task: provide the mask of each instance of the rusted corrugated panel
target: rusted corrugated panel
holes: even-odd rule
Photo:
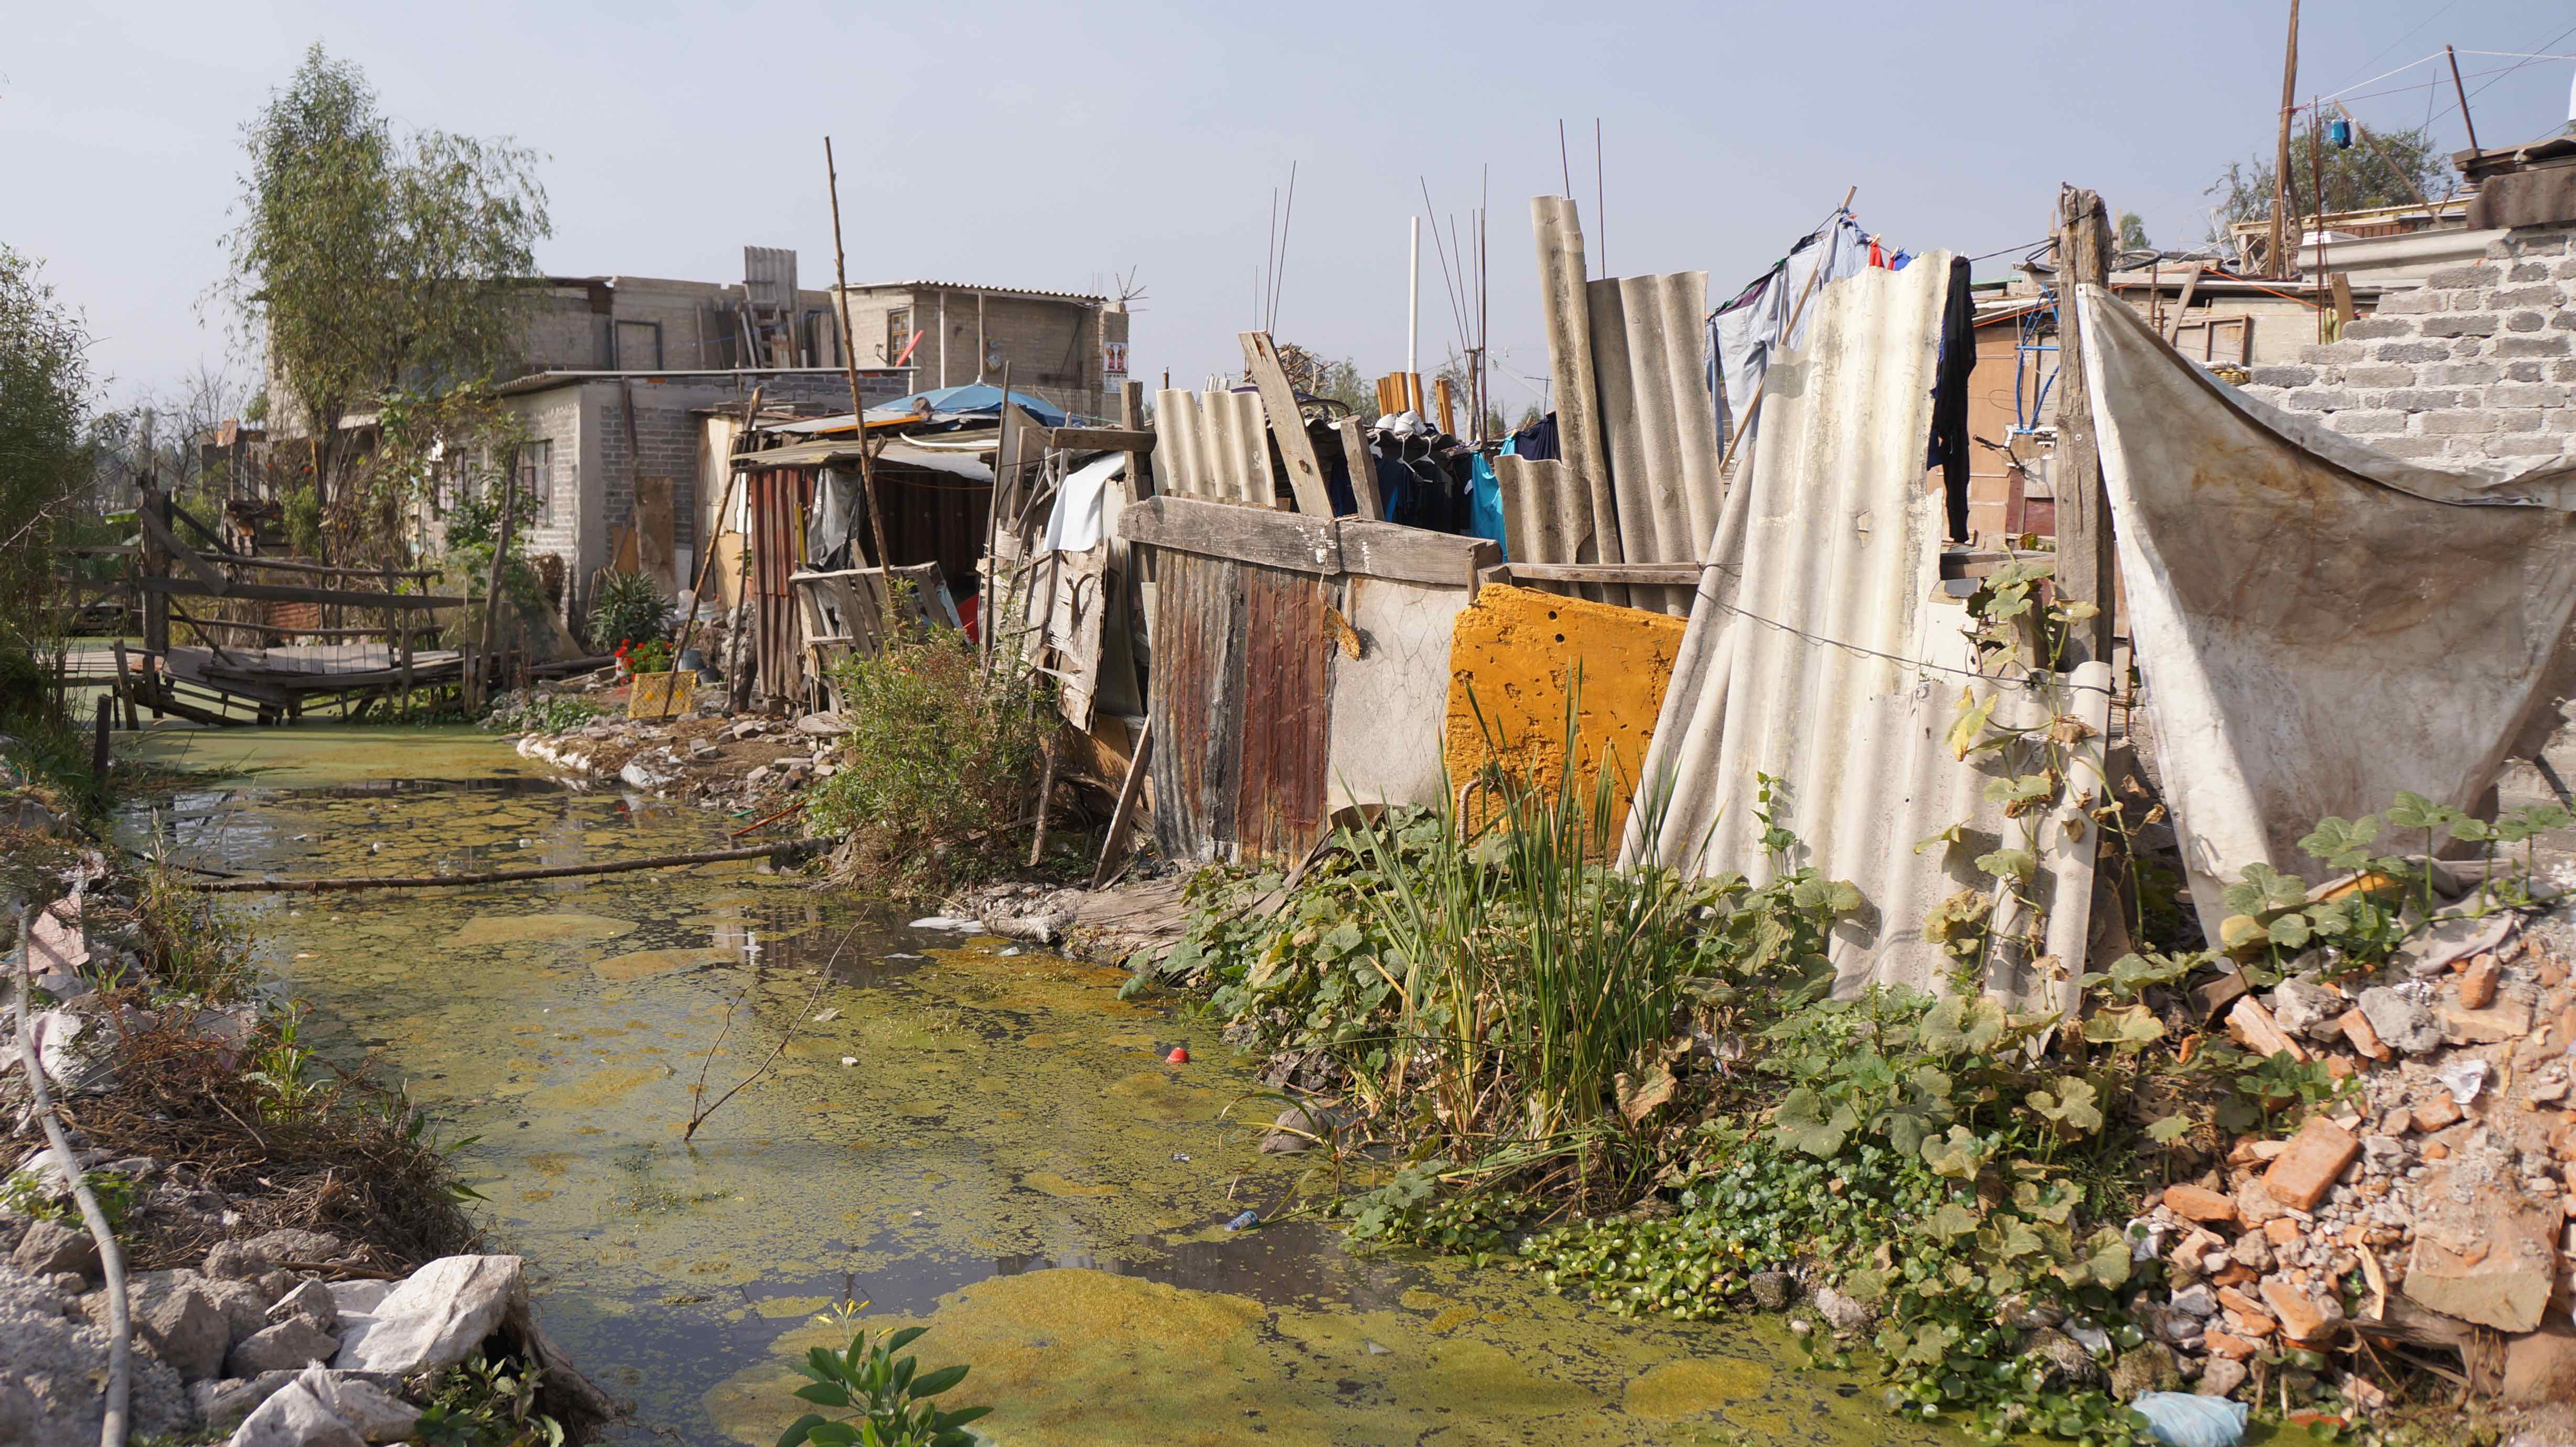
[[[1245,564],[1239,572],[1245,611],[1243,669],[1241,778],[1237,816],[1237,841],[1243,858],[1301,859],[1323,833],[1327,728],[1331,713],[1322,579],[1315,575]]]
[[[1699,560],[1715,529],[1724,487],[1719,474],[1723,446],[1709,389],[1705,337],[1706,273],[1599,279],[1587,287],[1601,426],[1618,516],[1622,557],[1629,562],[1690,562]],[[1688,613],[1689,589],[1631,585],[1631,605],[1679,615]]]
[[[1155,741],[1150,767],[1158,844],[1165,856],[1186,864],[1219,859],[1234,835],[1234,811],[1242,741],[1240,733],[1244,608],[1239,576],[1245,566],[1228,560],[1166,550],[1158,553],[1152,684],[1147,708]]]
[[[2108,670],[2091,664],[2070,683],[2034,689],[1981,676],[1966,636],[1966,607],[1939,589],[1942,501],[1921,482],[1950,257],[1938,252],[1901,271],[1874,269],[1824,287],[1814,299],[1804,347],[1774,362],[1762,426],[1725,506],[1658,725],[1634,819],[1649,818],[1655,790],[1669,788],[1669,805],[1651,845],[1632,828],[1628,857],[1656,856],[1705,874],[1736,872],[1760,882],[1802,865],[1859,887],[1868,907],[1836,929],[1831,952],[1841,990],[1875,982],[1937,988],[1954,966],[1922,932],[1932,908],[1962,891],[1994,889],[1974,861],[2000,848],[2029,848],[2041,862],[2030,889],[2047,916],[2047,963],[1997,949],[1984,963],[1988,989],[2030,1005],[2071,1006],[2089,912],[2093,842],[2090,821],[2071,804],[2010,820],[1983,796],[1989,778],[2036,767],[2013,747],[1961,763],[1944,742],[1964,689],[1996,701],[1997,723],[2032,727],[2060,714],[2081,718],[2093,732],[2065,772],[2074,794],[2099,788],[2099,736],[2108,723]],[[1773,820],[1800,840],[1785,861],[1765,850],[1756,774],[1773,776]],[[1917,847],[1957,824],[1959,842]]]

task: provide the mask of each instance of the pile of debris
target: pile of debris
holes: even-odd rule
[[[2334,980],[2321,969],[2291,976],[2264,995],[2245,992],[2241,975],[2195,996],[2203,1010],[2224,1008],[2227,1033],[2252,1053],[2319,1065],[2344,1087],[2287,1139],[2240,1138],[2219,1167],[2151,1195],[2134,1230],[2139,1255],[2161,1255],[2170,1289],[2131,1304],[2151,1336],[2145,1372],[2217,1397],[2263,1392],[2267,1367],[2298,1401],[2318,1382],[2286,1352],[2346,1353],[2394,1364],[2426,1349],[2459,1355],[2459,1380],[2512,1402],[2536,1404],[2576,1387],[2576,1332],[2544,1318],[2571,1271],[2560,1246],[2576,1213],[2576,1100],[2571,1100],[2571,1046],[2576,1046],[2575,912],[2562,908],[2521,930],[2516,913],[2456,913],[2423,932],[2373,978]],[[2365,1407],[2384,1398],[2367,1371],[2350,1370],[2335,1382],[2346,1401]]]
[[[793,791],[836,771],[832,756],[837,742],[848,730],[835,714],[814,712],[788,722],[754,714],[736,716],[704,711],[665,722],[607,718],[555,733],[530,732],[515,739],[518,754],[545,764],[576,788],[620,787],[657,798],[678,799],[716,809],[766,812],[788,803]]]

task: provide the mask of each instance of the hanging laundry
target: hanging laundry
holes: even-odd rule
[[[1550,411],[1542,417],[1515,431],[1504,450],[1513,454],[1534,461],[1561,459],[1557,413]]]
[[[1709,323],[1710,380],[1721,437],[1733,438],[1734,424],[1759,388],[1771,355],[1797,345],[1807,326],[1802,316],[1795,336],[1790,334],[1791,316],[1811,276],[1819,286],[1866,270],[1869,239],[1849,212],[1839,212],[1822,228],[1799,241],[1790,254],[1716,310]]]
[[[1504,518],[1498,478],[1488,458],[1476,452],[1470,459],[1470,493],[1466,534],[1489,539],[1505,549],[1504,561],[1509,561],[1504,539]],[[1506,441],[1503,450],[1509,452],[1512,444]]]

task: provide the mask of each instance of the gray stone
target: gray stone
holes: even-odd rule
[[[2101,1381],[2103,1374],[2100,1366],[2082,1345],[2066,1333],[2053,1329],[2042,1329],[2029,1334],[2024,1343],[2023,1354],[2040,1362],[2051,1376],[2075,1385],[2089,1385]]]
[[[265,1372],[254,1378],[232,1378],[195,1383],[187,1390],[203,1431],[230,1434],[254,1409],[312,1370],[307,1368]],[[367,1386],[387,1395],[400,1389],[401,1379],[390,1374],[332,1372],[327,1376],[337,1383]]]
[[[2341,333],[2342,339],[2360,341],[2411,336],[2416,334],[2418,326],[2422,326],[2424,335],[2451,335],[2455,332],[2435,332],[2435,325],[2449,318],[2436,318],[2419,322],[2416,318],[2404,316],[2373,316],[2356,320],[2345,325]]]
[[[2382,343],[2372,348],[2372,355],[2380,361],[2390,363],[2435,363],[2447,361],[2450,355],[2450,349],[2442,344],[2416,341]]]
[[[0,1411],[0,1442],[47,1446],[100,1441],[103,1399],[93,1384],[105,1379],[110,1352],[108,1332],[62,1315],[0,1315]],[[188,1426],[187,1400],[181,1379],[147,1344],[130,1355],[130,1432],[134,1439],[177,1434]]]
[[[231,1343],[231,1326],[221,1306],[191,1281],[155,1294],[130,1313],[137,1333],[151,1343],[158,1356],[188,1382],[220,1375]]]
[[[1813,1303],[1818,1313],[1830,1328],[1839,1335],[1855,1334],[1867,1329],[1874,1315],[1866,1305],[1830,1286],[1821,1286],[1813,1294]]]
[[[343,1314],[344,1342],[332,1365],[345,1369],[387,1371],[405,1375],[446,1369],[469,1357],[514,1309],[525,1308],[524,1262],[511,1255],[468,1255],[440,1258],[420,1268],[383,1298],[371,1314]]]
[[[2412,369],[2406,366],[2382,363],[2368,366],[2359,366],[2343,369],[2341,380],[2343,384],[2355,387],[2385,388],[2410,386],[2414,379]]]
[[[2558,455],[2566,449],[2566,440],[2562,435],[2521,433],[2497,436],[2486,441],[2483,450],[2487,455],[2501,457],[2541,457]]]
[[[352,1280],[327,1284],[338,1313],[345,1314],[372,1313],[394,1287],[395,1283],[381,1280]]]
[[[2299,978],[2285,980],[2271,992],[2266,1002],[2283,1031],[2317,1040],[2340,1039],[2340,1029],[2333,1023],[2349,1007],[2344,997],[2311,980]]]
[[[1260,1154],[1298,1153],[1329,1139],[1340,1122],[1334,1113],[1320,1106],[1308,1105],[1291,1105],[1278,1114],[1271,1129],[1260,1142]]]
[[[2121,1354],[2110,1373],[2109,1384],[2112,1395],[2118,1400],[2127,1401],[2148,1392],[2176,1390],[2184,1381],[2178,1363],[2171,1349],[2160,1343],[2146,1342]]]
[[[2429,388],[2399,388],[2380,394],[2378,405],[2388,408],[2416,412],[2451,408],[2463,405],[2462,394],[2458,389]]]
[[[0,1320],[14,1315],[63,1316],[70,1302],[45,1281],[18,1271],[5,1264],[0,1264]]]
[[[2308,364],[2340,365],[2363,361],[2367,354],[2365,348],[2357,342],[2305,343],[2299,350],[2298,361]]]
[[[27,1275],[44,1277],[66,1272],[76,1273],[85,1278],[95,1277],[101,1268],[98,1247],[86,1231],[45,1220],[35,1220],[12,1253],[12,1265]]]
[[[2494,343],[2494,354],[2501,358],[2566,356],[2571,353],[2568,335],[2561,333],[2556,335],[2512,336],[2500,338]]]
[[[2176,1292],[2172,1295],[2172,1303],[2174,1307],[2193,1316],[2205,1319],[2215,1315],[2219,1309],[2214,1289],[2203,1282]]]
[[[266,1314],[271,1321],[281,1321],[300,1316],[325,1333],[337,1332],[340,1322],[339,1310],[329,1286],[318,1279],[307,1279],[285,1294],[269,1307]]]
[[[2534,408],[2565,407],[2569,401],[2569,390],[2565,386],[2532,382],[2498,385],[2489,390],[2487,398],[2489,405],[2499,407]],[[2540,367],[2539,363],[2514,363],[2513,369],[2529,367],[2536,374]]]
[[[2362,991],[2357,1004],[2379,1039],[2392,1049],[2418,1055],[2442,1046],[2445,1034],[2438,1018],[2429,1007],[2390,987],[2375,987]]]
[[[2433,289],[2482,288],[2492,287],[2504,278],[2504,270],[2496,266],[2483,264],[2472,264],[2434,271],[2424,279],[2424,286]]]
[[[2536,433],[2542,431],[2543,415],[2537,408],[2497,410],[2490,414],[2496,418],[2499,430],[2508,433]]]
[[[300,1368],[315,1361],[331,1362],[341,1350],[340,1338],[323,1331],[302,1317],[293,1317],[260,1330],[231,1349],[226,1368],[232,1376],[253,1377],[267,1371]]]
[[[2327,425],[2342,433],[2364,435],[2390,433],[2403,433],[2406,429],[2406,413],[2382,410],[2378,411],[2348,411],[2329,414],[2326,419]]]
[[[2334,411],[2352,408],[2356,402],[2354,394],[2347,390],[2317,387],[2311,387],[2288,392],[2283,399],[2283,404],[2290,410],[2308,412]]]
[[[2504,374],[2497,364],[2485,362],[2460,362],[2426,366],[2421,375],[2422,384],[2438,386],[2483,385],[2500,380]],[[2428,359],[2439,363],[2439,357]]]
[[[2212,1355],[2207,1360],[2195,1390],[2198,1395],[2225,1398],[2242,1386],[2250,1374],[2248,1369],[2243,1363],[2227,1358]]]
[[[2317,368],[2305,366],[2271,365],[2251,368],[2251,383],[2257,386],[2287,388],[2310,386],[2318,381]]]
[[[251,1251],[246,1244],[238,1241],[222,1241],[210,1249],[201,1267],[202,1273],[211,1278],[233,1280],[251,1280],[269,1269],[268,1262]]]
[[[270,1297],[253,1283],[231,1279],[202,1278],[200,1288],[223,1309],[230,1327],[231,1340],[237,1342],[271,1325],[265,1311]]]
[[[309,1368],[299,1379],[298,1386],[316,1397],[332,1414],[371,1444],[398,1442],[411,1437],[421,1411],[370,1380],[365,1374],[330,1371],[317,1367]]]
[[[298,1379],[277,1391],[246,1416],[226,1447],[366,1447],[366,1439],[353,1427],[341,1419]]]
[[[2525,310],[2509,313],[2506,318],[2506,331],[2514,333],[2534,333],[2542,331],[2548,319],[2538,311]]]
[[[1788,1272],[1774,1270],[1755,1273],[1748,1282],[1748,1290],[1758,1306],[1767,1311],[1784,1311],[1795,1299],[1796,1281]]]

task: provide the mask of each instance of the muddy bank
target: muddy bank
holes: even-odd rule
[[[315,1007],[308,1036],[326,1055],[404,1079],[449,1135],[481,1137],[457,1157],[488,1202],[487,1238],[527,1258],[546,1327],[604,1388],[635,1405],[631,1440],[768,1443],[793,1415],[784,1363],[818,1334],[808,1319],[843,1299],[871,1302],[866,1317],[924,1323],[923,1365],[965,1362],[975,1370],[953,1397],[1000,1408],[984,1425],[1002,1442],[1676,1441],[1730,1429],[1815,1440],[1955,1441],[1941,1428],[1889,1423],[1853,1380],[1796,1371],[1780,1326],[1614,1322],[1534,1290],[1528,1279],[1399,1254],[1354,1255],[1333,1227],[1305,1220],[1231,1234],[1222,1225],[1241,1210],[1277,1211],[1304,1168],[1256,1149],[1271,1114],[1249,1069],[1189,1015],[1117,998],[1126,973],[971,932],[920,931],[745,863],[648,876],[264,905],[257,914],[266,965]],[[551,863],[697,847],[717,825],[705,813],[647,799],[484,781],[425,787],[402,783],[405,747],[381,749],[370,781],[345,768],[358,744],[324,737],[316,790],[289,768],[180,800],[174,827],[229,867],[285,873],[410,872],[457,861]],[[680,1144],[700,1066],[720,1089],[755,1066],[795,1024],[781,1068]],[[506,744],[427,739],[421,756],[530,769]]]

